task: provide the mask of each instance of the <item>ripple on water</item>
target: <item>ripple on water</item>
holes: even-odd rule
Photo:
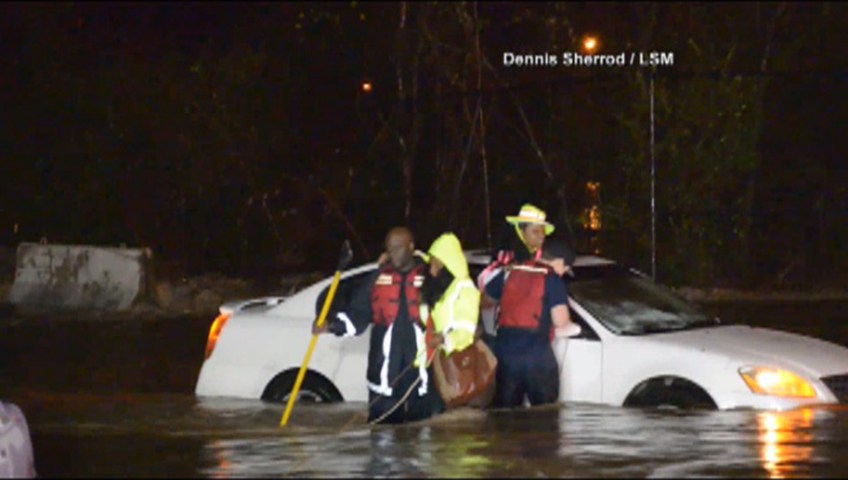
[[[848,471],[848,463],[843,452],[848,448],[848,411],[845,407],[811,408],[788,412],[667,412],[578,404],[507,411],[454,410],[425,421],[399,426],[367,426],[365,403],[322,405],[297,404],[287,427],[278,427],[284,406],[249,400],[205,399],[176,395],[29,395],[27,417],[36,439],[36,458],[54,462],[57,474],[126,476],[128,472],[156,476],[172,472],[209,476],[394,477],[398,476],[491,477],[637,476],[658,478],[720,476],[844,476]],[[151,463],[153,452],[164,452],[166,460]]]

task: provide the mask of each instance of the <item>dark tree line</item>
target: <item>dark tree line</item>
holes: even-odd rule
[[[342,238],[352,239],[360,260],[376,258],[386,229],[401,222],[413,225],[422,248],[444,229],[455,230],[468,246],[485,246],[498,237],[506,216],[528,200],[544,207],[563,233],[585,251],[597,250],[649,272],[651,268],[650,96],[653,78],[657,275],[668,283],[762,285],[837,276],[845,270],[848,199],[843,128],[846,118],[846,7],[838,3],[656,4],[320,3],[288,4],[267,2],[243,4],[3,4],[0,19],[0,101],[3,188],[0,236],[5,244],[30,241],[153,246],[159,258],[178,262],[187,269],[245,274],[330,266]],[[651,68],[504,67],[503,52],[529,53],[578,51],[583,33],[597,33],[603,53],[642,51],[674,52],[674,65]],[[601,230],[589,228],[592,206]]]

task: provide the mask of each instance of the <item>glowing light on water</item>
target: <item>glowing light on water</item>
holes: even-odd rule
[[[787,412],[765,412],[757,416],[759,439],[761,443],[760,456],[763,467],[768,473],[770,478],[786,478],[786,470],[796,465],[810,461],[812,450],[808,445],[811,441],[811,429],[816,412],[810,408]]]

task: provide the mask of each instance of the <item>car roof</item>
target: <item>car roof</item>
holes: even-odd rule
[[[625,267],[609,259],[592,255],[578,255],[575,260],[574,269],[574,276],[566,276],[565,279],[569,282],[618,277],[622,275],[629,276],[635,274],[645,276],[639,272]],[[306,301],[309,305],[305,304],[296,308],[303,308],[305,312],[313,307],[313,295],[319,303],[323,301],[322,297],[330,287],[332,277],[328,277],[293,294],[285,303],[285,308],[292,308],[292,300],[296,299],[300,302]],[[489,265],[492,257],[488,250],[480,249],[463,251],[470,266],[481,268]],[[253,299],[246,302],[233,302],[220,308],[230,310],[238,310],[248,304],[284,305],[280,301],[282,297],[269,297],[267,298]],[[341,278],[345,279],[365,274],[371,274],[378,265],[375,261],[355,266],[342,273]],[[314,308],[320,309],[320,305]]]
[[[573,264],[575,276],[568,277],[569,281],[578,280],[584,280],[596,278],[606,278],[610,276],[617,276],[623,274],[636,274],[645,277],[643,273],[626,267],[610,259],[593,255],[578,255]],[[487,249],[463,250],[470,267],[482,268],[490,264],[492,256]],[[372,271],[378,266],[375,261],[348,269],[342,276],[346,278]],[[324,279],[321,283],[328,283],[330,279]]]
[[[616,265],[615,261],[603,257],[592,255],[578,254],[575,259],[574,267],[585,267],[611,265]],[[491,262],[493,255],[491,251],[486,249],[473,249],[465,251],[466,260],[471,264],[482,265],[486,265]]]

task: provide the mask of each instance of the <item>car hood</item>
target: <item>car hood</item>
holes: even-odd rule
[[[651,340],[660,343],[679,348],[697,348],[703,352],[725,356],[732,362],[740,362],[739,366],[758,365],[786,368],[818,378],[830,375],[848,373],[848,348],[818,339],[781,331],[738,325],[729,325],[695,330],[651,335]]]

